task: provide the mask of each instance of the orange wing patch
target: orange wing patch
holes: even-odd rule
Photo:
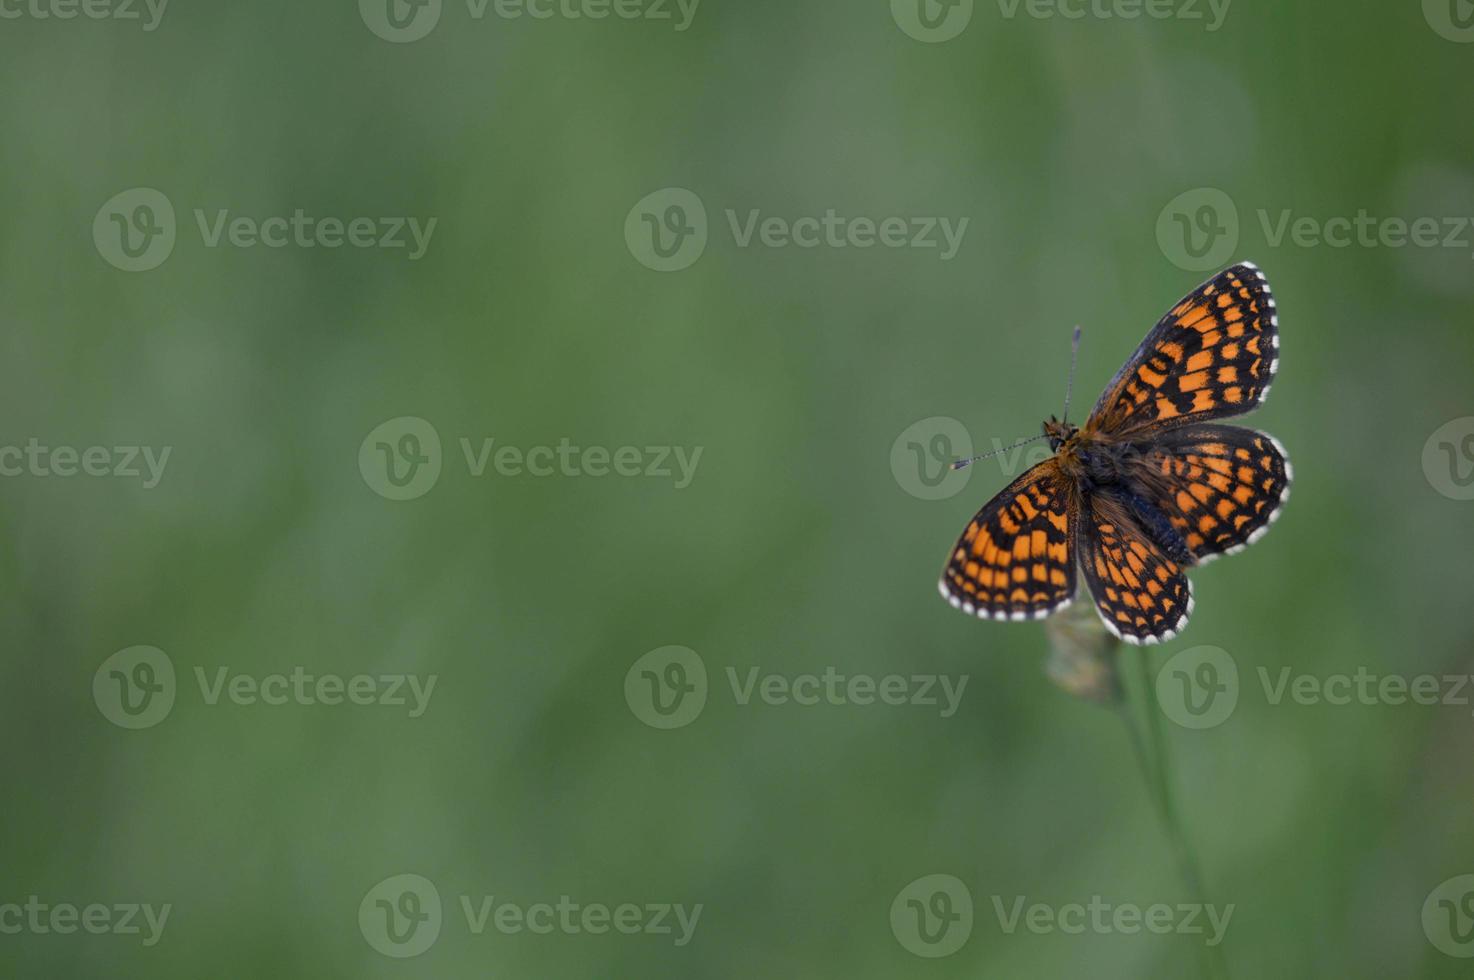
[[[1133,463],[1134,477],[1200,562],[1237,552],[1258,540],[1277,517],[1289,494],[1293,471],[1282,446],[1271,435],[1235,426],[1215,424],[1197,426],[1166,432],[1145,447]]]
[[[974,517],[953,549],[939,583],[940,592],[954,607],[984,618],[1021,620],[1041,618],[1069,603],[1075,591],[1074,530],[1077,507],[1072,486],[1060,471],[1057,461],[1051,458],[1031,469],[994,498]]]
[[[1120,436],[1157,424],[1177,425],[1242,414],[1264,402],[1278,366],[1278,331],[1276,307],[1265,278],[1256,266],[1247,263],[1233,266],[1209,280],[1173,308],[1148,335],[1099,400],[1086,427]]]
[[[1123,504],[1113,498],[1095,494],[1083,519],[1081,537],[1081,564],[1099,615],[1113,634],[1133,644],[1154,644],[1172,639],[1182,630],[1193,608],[1192,588],[1183,568],[1160,550]]]

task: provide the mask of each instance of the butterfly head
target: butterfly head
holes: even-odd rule
[[[1058,452],[1061,447],[1074,439],[1078,432],[1078,427],[1071,423],[1058,420],[1053,416],[1043,423],[1043,433],[1048,438],[1052,450]]]

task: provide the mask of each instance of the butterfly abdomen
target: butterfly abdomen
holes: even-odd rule
[[[1160,508],[1129,488],[1118,488],[1120,498],[1138,519],[1142,528],[1162,552],[1180,565],[1192,565],[1195,561],[1195,556],[1184,539]]]

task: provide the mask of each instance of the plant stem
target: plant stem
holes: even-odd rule
[[[1156,808],[1172,846],[1180,874],[1192,900],[1206,905],[1206,895],[1198,861],[1184,830],[1172,790],[1170,752],[1163,731],[1161,708],[1157,701],[1155,684],[1146,649],[1137,649],[1136,654],[1145,720],[1143,724],[1149,737],[1150,746],[1124,707],[1122,714],[1130,735],[1134,751]],[[1196,943],[1204,977],[1225,980],[1229,974],[1221,945],[1209,946],[1204,943]]]

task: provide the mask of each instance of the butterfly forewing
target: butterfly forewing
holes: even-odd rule
[[[1098,611],[1108,628],[1119,637],[1137,643],[1156,643],[1170,639],[1180,632],[1192,610],[1192,589],[1181,565],[1167,556],[1143,529],[1128,506],[1114,498],[1095,493],[1084,510],[1080,540],[1082,568]]]
[[[969,524],[950,555],[940,583],[940,593],[959,609],[985,618],[1006,619],[1041,618],[1068,603],[1075,590],[1075,528],[1078,506],[1075,489],[1052,458],[1034,467],[986,504]]]
[[[1106,389],[1085,427],[1123,437],[1155,426],[1170,427],[1231,416],[1250,411],[1265,400],[1278,365],[1278,331],[1275,304],[1263,275],[1254,265],[1245,263],[1230,267],[1199,287],[1162,318]]]

